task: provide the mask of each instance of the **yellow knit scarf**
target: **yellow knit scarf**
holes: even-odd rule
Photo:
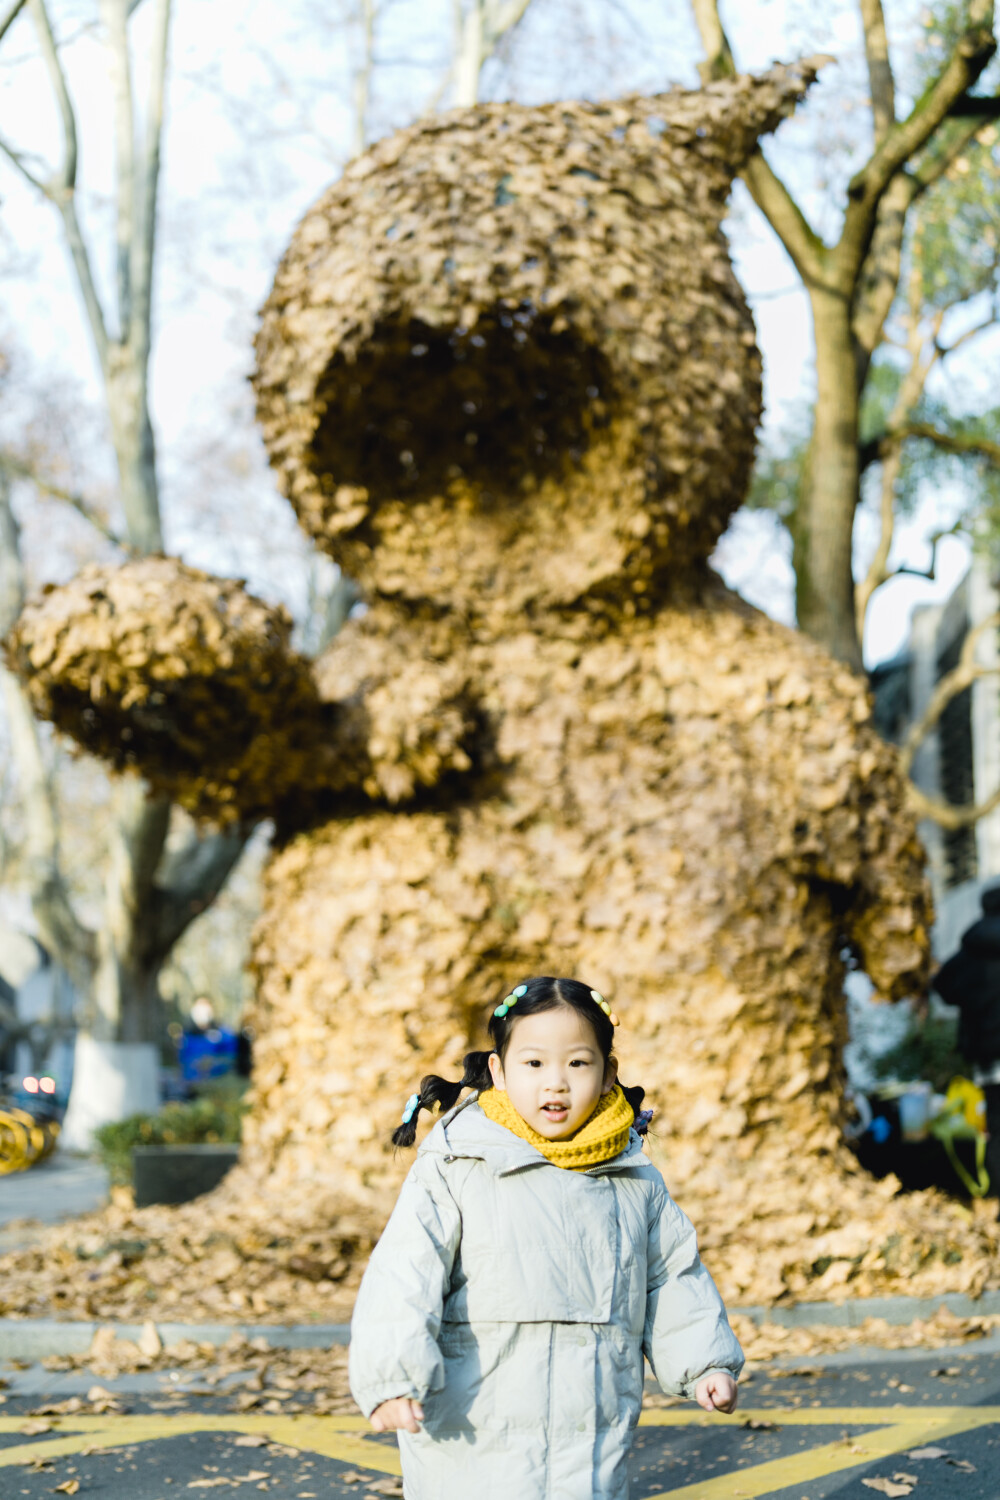
[[[534,1130],[515,1109],[506,1092],[493,1088],[479,1094],[478,1103],[487,1117],[532,1145],[555,1165],[571,1170],[582,1171],[613,1158],[624,1151],[635,1116],[620,1087],[617,1083],[609,1093],[602,1095],[593,1113],[571,1136],[562,1140],[549,1140]]]

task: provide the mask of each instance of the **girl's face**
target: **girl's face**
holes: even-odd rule
[[[618,1071],[614,1060],[605,1063],[593,1029],[584,1016],[567,1005],[515,1019],[504,1062],[496,1052],[488,1060],[494,1087],[506,1091],[515,1109],[534,1130],[549,1140],[564,1140],[589,1119],[601,1096],[613,1088]]]

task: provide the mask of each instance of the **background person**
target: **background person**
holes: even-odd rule
[[[982,1088],[985,1097],[988,1137],[985,1162],[990,1181],[990,1195],[1000,1196],[1000,884],[984,889],[981,895],[983,916],[963,933],[960,950],[945,962],[932,981],[932,986],[946,1003],[960,1009],[958,1048],[972,1067],[974,1081]]]

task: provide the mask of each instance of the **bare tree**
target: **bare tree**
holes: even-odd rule
[[[802,489],[792,526],[799,626],[857,669],[862,665],[852,561],[853,526],[860,495],[859,430],[863,389],[899,285],[908,217],[912,208],[962,153],[985,122],[998,114],[998,101],[969,93],[995,53],[993,0],[970,0],[956,8],[957,26],[942,63],[906,116],[899,117],[882,0],[858,0],[870,88],[873,151],[849,182],[837,242],[825,243],[792,193],[758,150],[742,174],[754,199],[790,256],[810,298],[816,350],[816,406]],[[705,81],[734,74],[736,66],[716,0],[691,0],[706,56],[700,70]]]
[[[171,0],[153,0],[148,89],[142,130],[136,115],[128,22],[142,0],[100,0],[101,33],[114,99],[115,209],[115,283],[110,308],[101,301],[77,207],[79,150],[76,114],[46,0],[20,0],[0,23],[0,40],[22,9],[31,17],[61,120],[62,158],[48,175],[40,174],[31,158],[0,136],[0,150],[28,182],[56,209],[82,301],[103,385],[117,467],[127,549],[138,554],[163,550],[154,436],[147,402],[160,157]],[[40,933],[91,1003],[92,1027],[98,1039],[143,1043],[159,1038],[158,971],[178,938],[221,888],[241,852],[249,830],[189,837],[180,850],[167,849],[172,807],[163,796],[150,796],[139,781],[127,777],[115,787],[101,919],[95,931],[85,926],[73,910],[60,869],[58,819],[36,727],[18,685],[4,673],[3,690],[28,828],[30,893]],[[1,625],[6,631],[20,610],[24,586],[16,523],[10,503],[9,476],[20,461],[9,454],[0,468]],[[94,521],[93,508],[67,491],[59,496]]]
[[[455,33],[456,37],[453,102],[458,106],[474,105],[478,100],[482,67],[494,54],[503,38],[517,26],[528,9],[531,0],[463,0],[454,0]]]

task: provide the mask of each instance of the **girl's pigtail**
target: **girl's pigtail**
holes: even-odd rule
[[[457,1081],[448,1080],[438,1075],[426,1075],[421,1081],[419,1093],[411,1096],[405,1108],[403,1121],[392,1134],[392,1143],[398,1147],[411,1147],[415,1142],[417,1117],[421,1109],[431,1109],[437,1104],[443,1114],[455,1106],[464,1088],[473,1088],[480,1092],[492,1086],[488,1063],[490,1052],[480,1051],[468,1053],[464,1059],[463,1077]]]
[[[633,1111],[635,1118],[635,1129],[639,1135],[647,1134],[653,1111],[643,1111],[641,1107],[646,1091],[640,1086],[627,1087],[620,1084],[624,1096]]]

